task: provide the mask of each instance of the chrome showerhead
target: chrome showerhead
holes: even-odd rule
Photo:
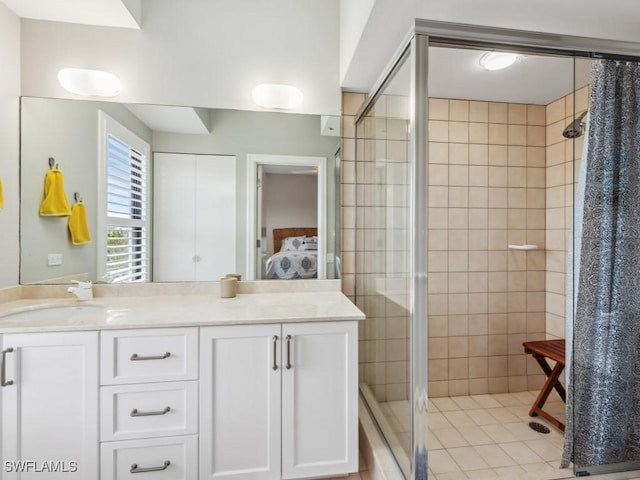
[[[577,138],[583,135],[586,124],[582,121],[587,113],[587,110],[581,114],[571,123],[567,126],[563,132],[563,137],[570,139]]]

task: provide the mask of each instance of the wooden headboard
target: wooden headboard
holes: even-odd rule
[[[317,227],[294,227],[292,228],[283,228],[273,229],[273,235],[274,253],[279,252],[281,248],[281,244],[284,238],[288,237],[303,236],[317,236]]]

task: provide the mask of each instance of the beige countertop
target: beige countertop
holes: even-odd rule
[[[141,328],[277,323],[364,320],[364,314],[341,292],[260,293],[240,294],[233,298],[221,298],[211,295],[116,296],[112,297],[100,297],[87,302],[65,299],[21,299],[0,304],[0,333]]]

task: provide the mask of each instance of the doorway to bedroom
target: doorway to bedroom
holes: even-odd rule
[[[333,232],[327,232],[326,157],[307,157],[263,155],[248,155],[248,229],[247,262],[250,279],[275,280],[318,279],[327,278],[327,251],[332,252]]]

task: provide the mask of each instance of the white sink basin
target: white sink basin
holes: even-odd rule
[[[82,316],[102,313],[107,311],[104,306],[97,304],[84,304],[80,305],[72,305],[50,306],[23,311],[10,314],[0,317],[0,322],[28,321],[31,322],[44,322],[66,320],[72,320],[78,317]]]

